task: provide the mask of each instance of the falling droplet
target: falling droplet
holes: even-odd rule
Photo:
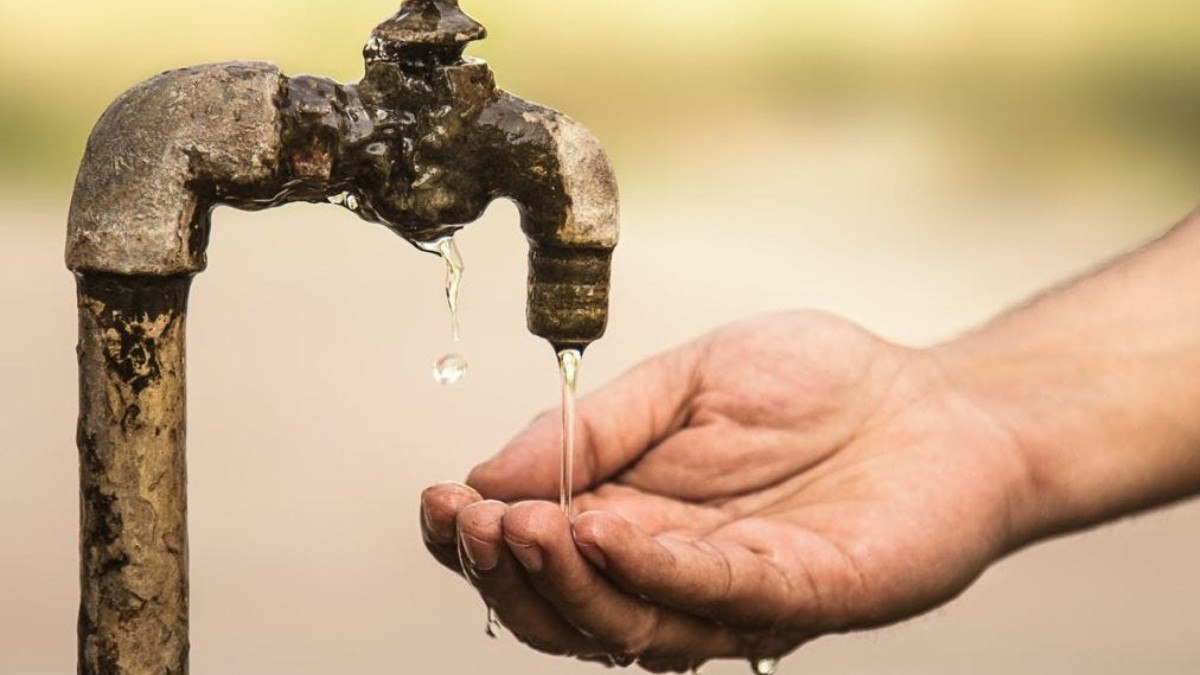
[[[573,485],[573,472],[575,449],[576,405],[578,373],[581,362],[582,354],[579,350],[569,349],[558,352],[558,357],[562,388],[562,457],[560,471],[560,507],[569,519],[572,515]]]
[[[436,382],[443,385],[454,385],[461,381],[466,374],[468,369],[468,362],[462,355],[456,354],[449,354],[437,360],[433,367],[433,376]]]
[[[502,627],[502,625],[497,617],[493,608],[489,604],[487,607],[487,621],[485,631],[486,635],[493,639],[498,639],[498,632]]]
[[[765,658],[751,661],[752,672],[756,675],[775,675],[779,664],[778,659],[770,658]]]

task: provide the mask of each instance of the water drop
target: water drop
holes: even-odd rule
[[[569,519],[572,515],[573,483],[573,471],[575,450],[576,404],[578,376],[582,355],[579,350],[568,349],[558,352],[558,358],[562,389],[562,456],[560,468],[560,507]]]
[[[489,604],[487,607],[487,621],[485,631],[486,635],[493,639],[498,639],[498,632],[502,627],[502,625],[497,617],[493,608]]]
[[[752,672],[756,675],[775,675],[779,664],[778,659],[770,658],[764,658],[755,660],[751,662]]]
[[[457,354],[449,354],[437,360],[433,367],[433,376],[436,382],[443,385],[454,385],[461,381],[466,374],[468,369],[468,362],[464,356]]]
[[[327,201],[331,204],[344,207],[352,211],[357,211],[360,206],[360,201],[357,195],[343,191],[343,192],[327,196]]]

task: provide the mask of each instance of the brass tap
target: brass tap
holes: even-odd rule
[[[528,316],[530,330],[560,348],[582,348],[602,335],[606,324],[611,254],[618,237],[618,194],[612,167],[595,137],[572,119],[499,90],[486,62],[462,55],[466,45],[487,35],[484,28],[460,10],[457,0],[408,0],[398,14],[375,28],[364,50],[367,72],[360,83],[347,85],[313,76],[285,77],[271,64],[235,62],[167,71],[129,91],[110,107],[94,129],[78,176],[69,222],[67,261],[73,271],[160,276],[195,274],[204,268],[211,210],[218,204],[256,210],[295,201],[324,202],[344,192],[355,198],[342,202],[364,219],[382,224],[416,245],[446,236],[478,218],[493,199],[510,198],[518,204],[531,249]]]

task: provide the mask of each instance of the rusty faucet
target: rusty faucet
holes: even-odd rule
[[[375,28],[364,50],[366,69],[361,83],[345,85],[313,76],[287,77],[270,64],[235,62],[170,71],[136,86],[110,105],[91,134],[78,176],[69,216],[66,261],[77,277],[79,314],[81,522],[81,594],[78,671],[85,674],[186,674],[188,649],[184,344],[186,305],[191,277],[205,268],[211,211],[220,204],[253,211],[296,201],[335,202],[419,245],[445,237],[478,218],[493,199],[510,197],[517,205],[530,247],[527,326],[557,349],[582,349],[602,335],[607,322],[610,264],[618,233],[618,195],[611,165],[594,136],[572,119],[499,90],[486,62],[462,55],[467,44],[486,36],[485,28],[461,11],[456,0],[407,0],[397,15]]]

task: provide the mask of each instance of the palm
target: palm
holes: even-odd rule
[[[940,380],[935,365],[828,317],[788,316],[735,326],[645,366],[580,408],[585,421],[578,484],[588,487],[579,497],[573,540],[613,592],[628,593],[654,610],[656,631],[665,623],[695,635],[662,645],[646,635],[593,651],[632,651],[651,669],[682,669],[711,656],[777,657],[816,635],[894,621],[935,606],[965,587],[1007,543],[1001,527],[982,533],[977,523],[1003,523],[1004,496],[984,472],[1006,470],[1007,439]],[[545,450],[552,427],[544,421],[520,437],[500,457],[474,472],[472,481],[484,495],[511,501],[549,496],[553,464]],[[502,515],[502,530],[520,531],[520,540],[549,536],[559,525],[545,508],[524,506]],[[565,582],[531,577],[528,582],[572,625],[593,637],[598,631],[587,619],[555,605]],[[543,649],[591,654],[581,643],[556,647],[539,637],[530,640]]]

